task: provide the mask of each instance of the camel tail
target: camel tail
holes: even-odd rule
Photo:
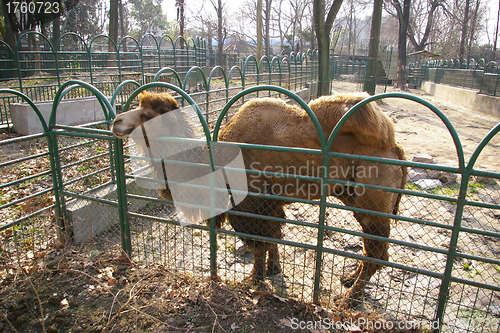
[[[396,155],[398,159],[403,161],[406,160],[406,159],[404,151],[401,146],[397,145],[393,148],[393,151]],[[407,181],[408,173],[407,167],[403,166],[401,167],[403,172],[400,187],[400,189],[404,189],[405,185]],[[396,215],[398,214],[400,202],[402,197],[402,193],[399,193],[396,200],[395,204],[393,208],[393,214]]]

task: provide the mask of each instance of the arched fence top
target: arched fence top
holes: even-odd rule
[[[196,50],[197,48],[197,44],[196,44],[194,39],[191,37],[187,40],[186,45],[189,50],[190,41],[191,43],[192,41],[192,48]]]
[[[498,64],[494,61],[490,61],[484,68],[484,73],[498,73]],[[490,69],[491,67],[491,71],[487,71]]]
[[[245,84],[245,78],[243,72],[239,66],[233,66],[230,70],[227,78],[228,86],[230,81],[233,76],[233,72],[238,71],[240,76],[240,80],[242,81],[242,86],[244,90]]]
[[[107,39],[108,41],[108,46],[110,42],[113,46],[115,50],[114,53],[117,53],[118,51],[117,45],[116,44],[109,36],[102,34],[101,34],[94,37],[89,44],[89,50],[91,50],[95,42],[99,39]],[[113,51],[109,51],[109,49],[108,49],[107,53],[113,53]]]
[[[477,64],[474,58],[471,58],[468,63],[467,66],[467,68],[477,69]]]
[[[145,40],[148,39],[152,39],[154,42],[158,51],[159,51],[160,47],[160,45],[157,39],[153,34],[149,33],[146,33],[142,38],[140,44],[141,49],[143,49]]]
[[[279,74],[280,72],[281,74],[281,68],[282,68],[280,59],[276,56],[274,56],[271,61],[270,68],[270,72],[272,72],[273,67],[274,69],[275,64],[277,64]]]
[[[45,39],[45,41],[49,47],[52,53],[55,54],[55,50],[54,47],[48,38],[42,34],[38,32],[34,31],[27,31],[21,35],[17,41],[16,46],[16,52],[18,55],[21,50],[20,46],[23,38],[28,36],[31,35],[41,36],[44,41]],[[40,52],[45,52],[43,51],[37,51]]]
[[[212,79],[217,71],[218,69],[222,74],[225,85],[225,87],[227,90],[229,86],[229,82],[224,69],[223,67],[218,65],[219,66],[216,66],[211,70],[206,87],[206,92],[210,91],[210,86]]]
[[[174,48],[177,48],[178,42],[180,42],[182,40],[184,44],[185,49],[188,50],[189,48],[189,46],[186,40],[183,36],[178,36],[175,40],[174,44]]]
[[[485,67],[485,63],[486,63],[484,58],[480,58],[482,59],[479,59],[477,66],[478,66],[478,69],[484,69]]]
[[[121,83],[118,86],[115,90],[113,94],[110,102],[111,106],[114,106],[116,101],[117,96],[120,94],[123,87],[130,84],[135,85],[140,88],[140,84],[136,81],[132,80],[126,80]]]
[[[166,40],[170,41],[171,45],[174,51],[175,49],[175,43],[172,38],[168,35],[163,35],[160,39],[160,40],[159,44],[161,49],[161,45],[163,40],[168,41]]]
[[[374,101],[386,98],[400,98],[414,101],[429,108],[432,112],[438,116],[447,128],[453,140],[457,154],[458,162],[460,170],[465,170],[465,160],[461,142],[457,132],[445,114],[436,107],[427,101],[413,95],[401,93],[385,93],[373,96],[372,96],[356,104],[342,117],[333,130],[328,139],[326,146],[327,151],[330,151],[334,140],[340,131],[341,128],[350,117],[362,107],[367,104]]]
[[[289,57],[286,57],[286,56],[281,59],[281,68],[282,70],[285,66],[285,61],[287,64],[287,69],[289,73],[291,69],[291,65]]]
[[[126,45],[127,41],[127,40],[131,40],[135,45],[135,49],[133,50],[127,50],[127,53],[137,53],[142,54],[142,42],[144,39],[144,37],[141,41],[141,45],[134,37],[130,36],[124,36],[119,42],[118,47],[117,45],[118,54],[124,52],[123,49],[123,45]],[[127,47],[129,47],[128,44]]]
[[[283,88],[277,86],[267,85],[263,85],[261,86],[256,86],[248,88],[235,95],[224,107],[220,113],[214,128],[213,135],[213,141],[217,141],[220,128],[223,121],[225,117],[231,106],[244,96],[250,94],[260,91],[273,91],[282,94],[286,95],[295,101],[306,111],[314,125],[317,131],[319,138],[321,149],[324,153],[326,145],[326,142],[323,130],[316,116],[312,111],[308,105],[297,95]]]
[[[177,72],[173,69],[169,67],[165,67],[165,68],[160,69],[156,74],[153,80],[153,82],[157,82],[159,78],[163,73],[167,72],[171,72],[177,80],[178,86],[182,88],[182,81],[180,77]]]
[[[34,103],[29,97],[22,93],[16,90],[8,88],[0,88],[0,95],[5,94],[11,94],[19,97],[27,103],[28,103],[33,110],[36,114],[41,124],[43,129],[43,133],[46,135],[49,133],[49,129],[47,124],[43,116],[36,105]]]
[[[259,74],[259,66],[256,57],[253,55],[249,55],[245,60],[243,70],[243,75],[246,76],[247,74],[248,69],[248,65],[250,61],[253,61],[255,65],[257,74]]]
[[[492,139],[494,137],[500,132],[500,121],[495,127],[488,132],[488,133],[481,141],[474,151],[467,165],[467,169],[469,172],[472,170],[480,155],[486,146]]]
[[[68,38],[71,36],[80,40],[81,44],[84,46],[85,50],[85,52],[89,52],[89,48],[85,40],[79,35],[73,32],[68,32],[61,35],[56,44],[55,48],[56,52],[63,52],[61,49],[60,51],[61,43],[64,40],[62,39]]]
[[[208,86],[207,79],[205,73],[202,68],[201,68],[197,66],[194,66],[189,69],[184,80],[183,89],[186,90],[189,78],[191,74],[192,73],[196,71],[200,73],[202,77],[204,85],[206,90],[208,90]]]
[[[271,70],[270,61],[268,57],[269,56],[264,55],[260,60],[258,67],[258,73],[263,73],[263,64],[264,62],[267,63],[268,73],[271,73]]]
[[[205,138],[207,142],[211,142],[210,131],[207,123],[197,104],[194,101],[184,90],[174,85],[168,83],[160,82],[153,82],[142,86],[135,90],[130,96],[124,105],[123,112],[127,111],[132,101],[136,98],[138,94],[145,90],[153,88],[166,88],[174,91],[177,93],[193,107],[197,114],[200,121],[205,134]]]
[[[0,45],[4,47],[9,51],[12,56],[12,59],[10,60],[16,60],[17,58],[16,54],[8,44],[1,40],[0,41]]]

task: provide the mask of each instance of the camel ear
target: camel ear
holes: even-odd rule
[[[159,113],[159,114],[163,114],[165,113],[179,108],[177,101],[170,95],[168,94],[163,94],[162,98],[161,99],[161,103],[158,103],[157,107],[153,109]]]

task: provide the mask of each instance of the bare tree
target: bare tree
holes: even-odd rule
[[[177,20],[179,24],[180,32],[180,36],[184,37],[185,33],[185,4],[184,0],[176,0],[177,16]],[[184,47],[184,42],[181,38],[180,46],[182,50]]]
[[[440,8],[446,11],[446,0],[426,0],[426,2],[422,1],[413,2],[423,8],[425,7],[424,12],[420,11],[413,11],[420,16],[416,17],[416,14],[413,20],[410,19],[410,23],[408,27],[408,36],[411,43],[415,50],[416,51],[421,51],[425,49],[429,42],[429,38],[434,27],[435,22],[434,20],[436,13]],[[425,25],[425,29],[423,31],[419,28]]]
[[[334,0],[325,18],[325,0],[313,0],[313,8],[314,30],[316,34],[316,38],[318,43],[318,71],[319,69],[318,78],[318,95],[320,96],[329,94],[330,73],[329,58],[330,34],[336,17],[343,1],[344,0]]]
[[[364,91],[366,91],[371,95],[375,95],[376,81],[376,75],[378,67],[378,55],[380,39],[380,34],[383,4],[383,0],[375,0],[373,8],[372,23],[370,37],[369,49],[366,79],[364,85]]]
[[[465,52],[466,41],[468,36],[468,30],[467,32],[469,21],[470,0],[466,0],[465,4],[464,13],[462,24],[462,33],[460,43],[459,57],[460,61],[463,59]]]
[[[110,0],[109,17],[109,26],[108,35],[113,42],[117,44],[118,36],[118,0]],[[115,51],[113,46],[111,42],[110,42],[108,48],[110,53]]]
[[[402,90],[406,89],[406,57],[407,32],[409,23],[411,0],[404,0],[402,7],[400,0],[393,0],[393,5],[395,8],[397,13],[399,24],[398,49],[398,59],[397,80],[397,84],[398,88]]]
[[[498,35],[499,31],[500,17],[500,0],[499,1],[499,6],[497,14],[497,19],[495,33],[494,39],[494,43],[493,50],[495,53],[496,55],[497,47]]]

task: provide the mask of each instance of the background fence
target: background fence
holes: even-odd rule
[[[180,36],[174,41],[169,36],[155,37],[149,33],[139,41],[131,37],[125,37],[116,44],[103,34],[86,41],[76,33],[65,33],[54,46],[45,36],[35,32],[27,32],[20,37],[14,51],[5,43],[0,41],[0,82],[3,87],[18,90],[35,102],[52,101],[57,90],[70,79],[75,79],[90,83],[106,95],[111,96],[122,82],[133,80],[142,85],[153,81],[156,74],[161,68],[170,68],[171,72],[165,71],[161,79],[173,83],[190,91],[203,89],[208,90],[203,85],[204,76],[215,76],[222,80],[220,71],[210,71],[212,67],[207,66],[207,48],[205,40],[198,38],[185,40]],[[285,57],[278,57],[257,59],[243,55],[235,57],[225,56],[225,74],[229,75],[231,84],[237,79],[245,78],[240,85],[245,86],[262,83],[284,85],[293,90],[302,86],[317,75],[317,56],[315,51],[308,51],[302,54],[292,53]],[[5,95],[0,98],[0,124],[10,124],[10,103],[19,102],[19,97]],[[117,101],[122,102],[131,92],[126,85],[121,88]],[[72,93],[73,97],[91,96],[84,89]],[[192,71],[192,66],[202,69]]]
[[[283,275],[271,277],[267,280],[279,294],[304,300],[317,300],[328,306],[332,305],[335,297],[347,290],[338,280],[353,270],[360,259],[384,265],[368,283],[364,307],[383,312],[398,320],[422,320],[430,326],[438,319],[444,332],[497,332],[500,303],[498,244],[500,237],[500,172],[478,170],[475,165],[483,150],[500,129],[499,124],[484,138],[469,161],[465,161],[460,138],[444,114],[424,100],[405,94],[386,94],[370,98],[366,102],[389,97],[411,99],[427,106],[449,130],[457,155],[456,167],[342,154],[329,151],[335,134],[324,141],[319,149],[297,149],[286,147],[225,144],[249,151],[259,150],[261,166],[269,165],[268,153],[278,152],[296,163],[316,155],[324,164],[342,160],[349,164],[373,163],[380,168],[402,165],[427,174],[436,173],[447,177],[448,183],[431,190],[424,190],[410,182],[403,190],[381,184],[351,183],[377,190],[403,194],[399,214],[383,214],[398,221],[393,227],[390,237],[364,234],[355,219],[353,212],[379,217],[380,212],[343,206],[337,199],[324,196],[319,200],[306,200],[280,196],[274,197],[286,201],[285,216],[273,219],[284,223],[284,240],[278,240]],[[243,244],[229,224],[223,229],[199,225],[183,226],[171,203],[157,197],[154,190],[137,186],[137,177],[150,178],[131,161],[142,159],[133,142],[123,142],[111,136],[108,127],[114,112],[112,106],[125,86],[134,91],[141,84],[127,80],[114,92],[111,103],[104,98],[105,94],[87,83],[70,81],[62,84],[54,97],[53,115],[40,134],[0,141],[1,150],[12,152],[0,165],[2,175],[0,212],[4,222],[0,228],[2,264],[24,266],[52,247],[57,234],[103,247],[118,243],[137,260],[144,263],[160,263],[180,271],[209,276],[216,272],[228,281],[238,282],[251,273],[250,257],[238,250]],[[301,75],[273,74],[273,68],[287,68],[287,62],[265,61],[259,64],[250,57],[243,70],[235,69],[227,73],[218,67],[207,77],[200,73],[201,80],[191,85],[190,76],[203,70],[196,68],[187,71],[183,82],[173,70],[164,70],[155,75],[157,80],[168,73],[176,84],[156,83],[141,88],[173,92],[181,105],[192,105],[201,125],[198,133],[213,140],[218,136],[219,123],[223,125],[244,100],[273,93],[300,101],[296,96],[282,89],[256,86],[260,83],[280,83],[290,89],[304,84],[312,75],[310,70],[303,70]],[[83,88],[100,98],[106,121],[76,127],[57,124],[56,112],[58,101]],[[360,244],[365,237],[391,243],[389,262],[363,257]],[[346,184],[327,173],[317,177],[304,177],[313,184]],[[245,67],[255,66],[255,79],[247,79]],[[228,214],[256,217],[248,212],[232,210]],[[18,91],[2,90],[2,94],[13,94],[30,101]],[[268,66],[270,72],[260,75],[261,66]],[[303,62],[295,62],[296,69],[305,68]],[[279,177],[297,177],[293,174],[282,173]],[[270,197],[257,193],[249,193],[253,196]],[[248,169],[249,175],[260,170]],[[135,103],[132,97],[126,104]],[[245,234],[252,240],[256,236]]]
[[[429,81],[440,84],[444,84],[476,91],[481,94],[496,96],[500,93],[499,89],[500,77],[500,69],[497,63],[493,61],[486,63],[485,59],[476,60],[472,58],[468,60],[464,59],[461,61],[458,59],[428,61],[419,63],[410,63],[408,67],[409,75],[409,82],[419,88],[422,81]]]

